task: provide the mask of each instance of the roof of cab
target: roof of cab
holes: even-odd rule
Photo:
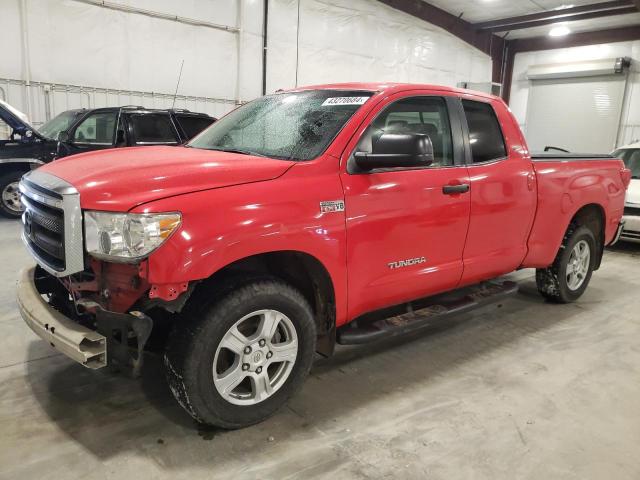
[[[351,83],[343,83],[325,84],[305,86],[284,90],[288,92],[311,90],[358,90],[376,92],[384,92],[389,94],[419,89],[424,90],[431,90],[456,93],[487,98],[500,98],[487,93],[459,88],[440,85],[385,82],[353,82]]]

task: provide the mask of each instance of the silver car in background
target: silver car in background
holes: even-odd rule
[[[631,170],[631,181],[627,191],[623,218],[625,222],[623,229],[620,236],[621,240],[631,241],[640,243],[640,141],[621,147],[612,153],[612,155],[622,159],[627,168]]]

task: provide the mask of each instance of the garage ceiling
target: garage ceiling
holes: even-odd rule
[[[585,20],[579,20],[568,22],[567,25],[573,33],[596,31],[627,26],[640,25],[640,12]],[[541,26],[518,30],[511,31],[508,36],[508,39],[537,37],[547,35],[552,27],[550,26]]]
[[[572,32],[579,32],[594,31],[614,28],[640,25],[640,0],[630,0],[626,2],[604,2],[596,0],[430,0],[426,2],[443,10],[472,24],[480,24],[497,20],[543,13],[548,12],[563,12],[568,9],[598,4],[603,5],[610,15],[591,18],[571,20],[566,22],[559,18],[557,23],[562,23],[569,27]],[[508,38],[527,38],[547,35],[553,25],[549,24],[516,29],[504,28],[494,28],[493,31],[501,36],[507,34]]]
[[[577,6],[598,3],[594,0],[568,0],[563,2],[562,0],[430,0],[427,2],[457,16],[463,14],[462,18],[471,23],[476,23],[503,18],[511,17],[530,14],[553,10],[560,7],[570,5]]]

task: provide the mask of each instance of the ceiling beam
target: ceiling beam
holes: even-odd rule
[[[432,5],[422,0],[378,0],[382,3],[444,29],[484,52],[489,54],[493,35],[488,32],[479,32],[471,23],[466,21],[461,18]]]
[[[507,40],[493,33],[496,29],[508,24],[510,30],[521,22],[529,22],[526,28],[530,27],[532,22],[544,21],[552,23],[577,19],[576,15],[583,15],[580,19],[596,17],[583,17],[587,15],[608,16],[614,14],[629,13],[628,9],[640,10],[640,0],[617,0],[572,8],[552,11],[475,24],[462,20],[462,15],[455,16],[422,0],[379,0],[381,3],[430,23],[443,29],[490,56],[492,61],[492,82],[503,83],[503,98],[508,102],[515,54],[521,52],[561,48],[617,42],[640,39],[640,25],[592,32],[573,33],[565,37],[541,37]]]
[[[554,10],[525,15],[494,20],[472,24],[473,27],[479,30],[490,32],[505,31],[521,29],[545,25],[561,22],[590,19],[622,14],[635,13],[637,10],[634,2],[640,3],[640,0],[616,0],[588,5],[584,5],[558,10]]]
[[[515,53],[563,48],[629,41],[640,40],[640,24],[635,26],[623,27],[596,31],[572,33],[563,37],[557,37],[543,36],[528,38],[514,39],[509,41],[509,49]]]
[[[501,83],[502,77],[502,69],[505,41],[499,36],[487,31],[479,31],[470,23],[457,16],[451,14],[422,0],[378,0],[382,3],[441,28],[490,56],[492,60],[492,81]]]

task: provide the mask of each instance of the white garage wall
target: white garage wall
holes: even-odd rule
[[[175,105],[220,116],[239,102],[260,96],[262,85],[262,40],[263,0],[110,0],[116,9],[92,5],[92,0],[0,0],[0,43],[3,47],[3,57],[0,63],[0,96],[27,113],[35,125],[67,108],[129,104],[163,108],[170,107],[181,61],[185,63],[178,93],[189,98],[179,98]],[[267,91],[296,86],[296,64],[298,85],[347,81],[408,81],[454,85],[459,81],[490,82],[491,62],[489,57],[439,28],[372,0],[270,0],[269,13]],[[230,31],[118,10],[118,6],[141,9],[229,27]],[[55,84],[53,91],[47,92],[46,84]],[[82,86],[68,89],[66,85]]]
[[[52,116],[67,108],[124,104],[141,104],[145,106],[164,108],[171,106],[171,98],[151,98],[150,92],[173,95],[182,59],[184,64],[179,91],[184,96],[199,97],[197,101],[177,101],[176,106],[202,111],[218,116],[229,110],[239,100],[250,99],[260,94],[260,83],[254,80],[261,72],[262,0],[195,0],[178,2],[169,0],[116,0],[111,3],[189,18],[230,27],[230,31],[106,8],[75,0],[0,0],[0,45],[4,45],[0,73],[0,79],[6,79],[100,88],[121,91],[95,94],[89,89],[66,91],[61,86],[52,97]],[[0,95],[28,114],[36,125],[47,118],[42,86],[27,87],[0,81]],[[234,32],[239,27],[242,34]]]
[[[491,61],[489,57],[444,30],[373,0],[272,0],[270,4],[269,28],[268,91],[296,86],[296,42],[299,47],[297,59],[297,85],[353,81],[386,81],[441,84],[453,86],[460,81],[491,82]],[[298,13],[300,29],[298,33]]]
[[[516,54],[514,62],[513,77],[509,105],[526,134],[526,125],[527,105],[529,97],[530,82],[526,77],[527,70],[532,65],[593,60],[626,56],[631,58],[632,62],[623,103],[623,108],[618,136],[617,145],[622,145],[640,138],[640,41],[632,41],[543,51],[520,53]]]

